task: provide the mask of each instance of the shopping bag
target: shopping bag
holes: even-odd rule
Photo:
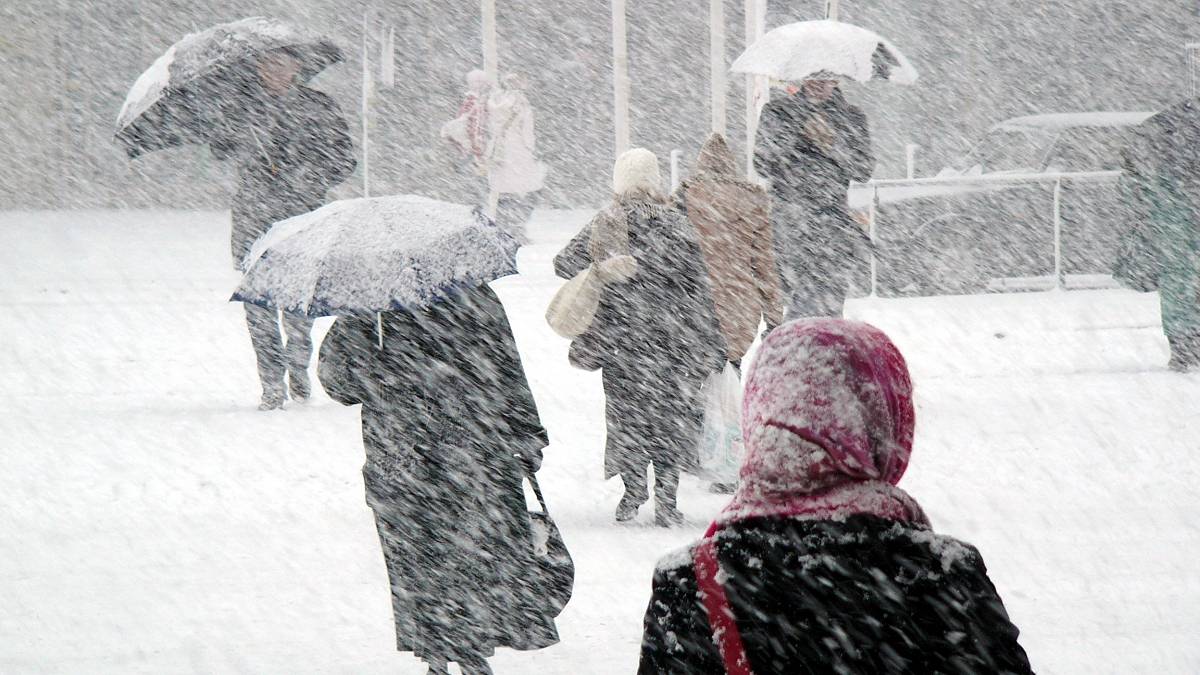
[[[704,388],[705,407],[703,429],[700,441],[699,455],[701,476],[714,482],[727,483],[736,483],[744,451],[740,420],[742,397],[742,387],[737,370],[728,362],[722,372],[711,375],[706,382]]]
[[[546,320],[553,330],[562,337],[573,339],[586,332],[594,320],[605,284],[627,280],[636,272],[637,264],[633,256],[621,255],[590,265],[563,285],[553,298],[546,312]]]

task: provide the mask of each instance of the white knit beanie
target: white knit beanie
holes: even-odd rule
[[[613,173],[613,192],[619,196],[641,191],[657,196],[662,194],[662,181],[657,158],[653,152],[643,148],[635,148],[622,153],[615,162]]]

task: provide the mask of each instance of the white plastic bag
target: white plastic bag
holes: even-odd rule
[[[740,415],[742,400],[742,385],[736,369],[728,362],[722,372],[711,375],[704,385],[705,406],[704,421],[699,450],[701,476],[715,482],[736,483],[744,451],[740,423]]]

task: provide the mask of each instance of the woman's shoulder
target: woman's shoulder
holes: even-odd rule
[[[691,573],[695,552],[703,540],[698,540],[687,545],[673,550],[659,558],[655,567],[656,576],[669,577],[676,577]]]
[[[805,554],[818,551],[827,558],[863,559],[864,555],[913,564],[939,574],[982,568],[982,557],[974,546],[952,537],[936,533],[924,527],[868,515],[858,515],[838,520],[814,520],[779,518],[753,519],[739,523],[723,533],[732,546],[742,548],[786,548]]]

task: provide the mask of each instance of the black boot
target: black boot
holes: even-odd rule
[[[616,522],[627,522],[632,520],[636,517],[638,510],[644,501],[632,496],[628,490],[623,495],[616,509],[615,518]]]

